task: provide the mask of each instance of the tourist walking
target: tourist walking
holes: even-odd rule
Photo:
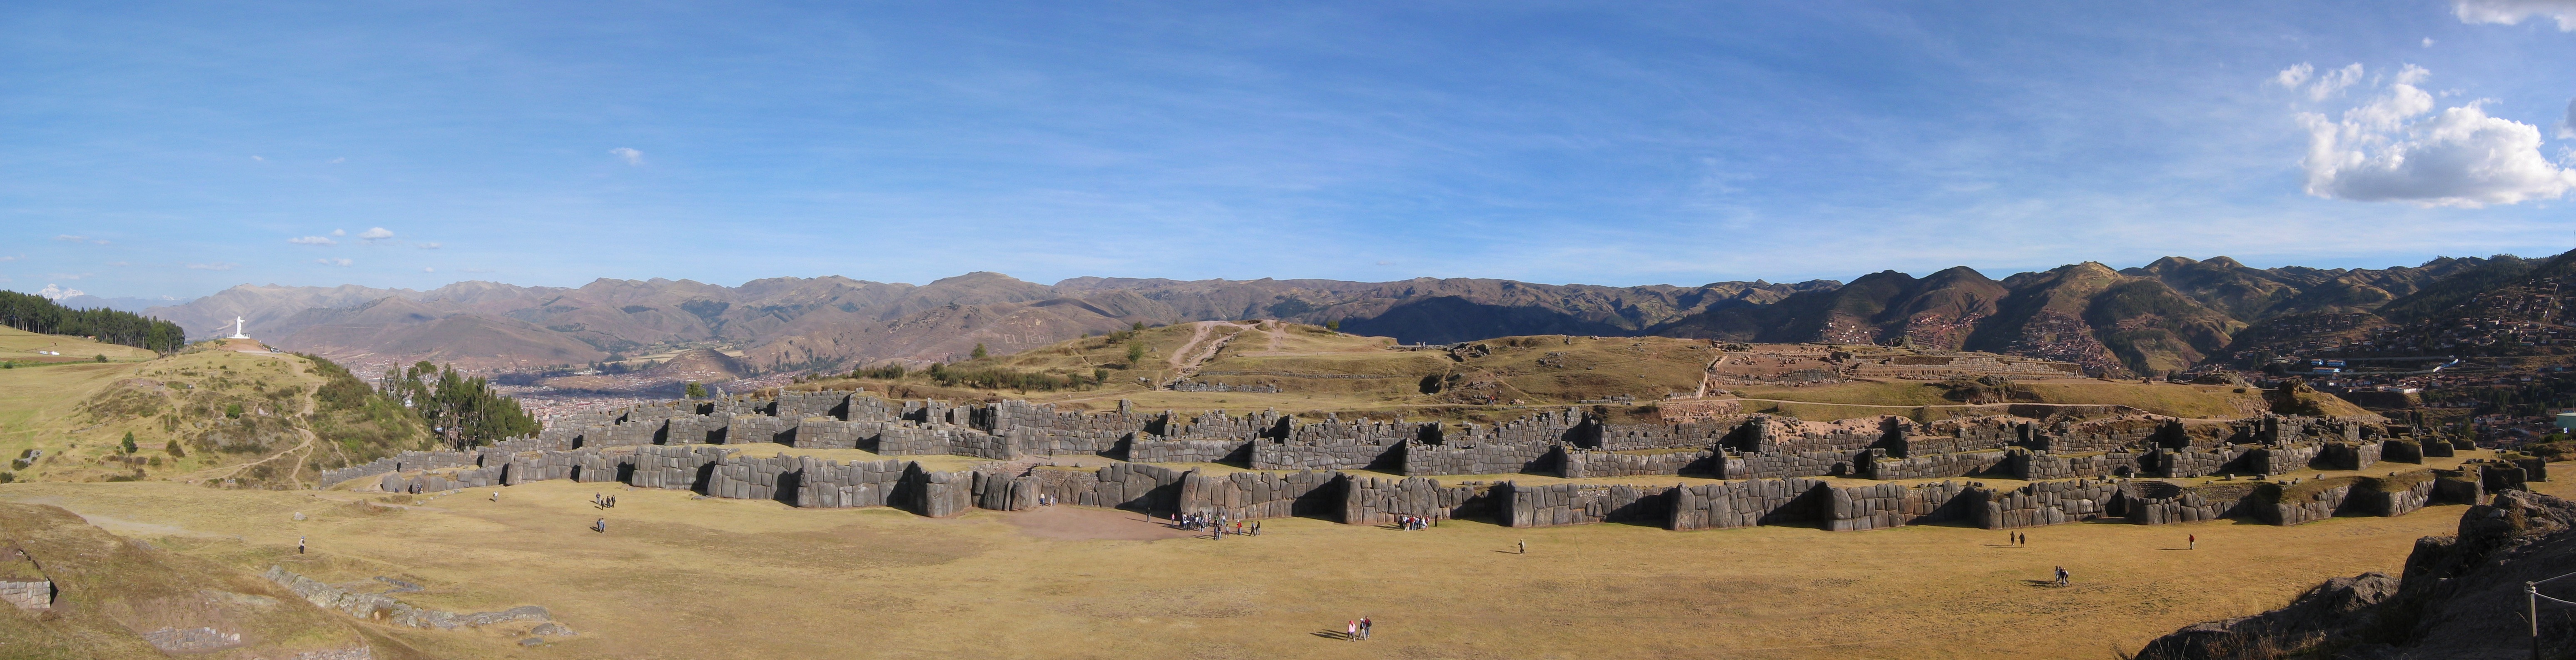
[[[2196,534],[2187,535],[2187,549],[2196,550]]]
[[[1357,641],[1359,638],[1359,626],[1356,620],[1346,622],[1346,630],[1345,641]]]
[[[2061,566],[2055,568],[2055,585],[2061,587],[2069,586],[2069,572]]]
[[[1373,621],[1365,616],[1359,622],[1359,630],[1360,638],[1364,641],[1368,639],[1372,631]]]
[[[1518,550],[1518,554],[1526,555],[1526,544],[1525,540],[1517,541]]]
[[[594,531],[600,533],[604,534],[606,525],[605,525],[604,517],[596,520],[593,527]]]
[[[306,537],[299,536],[297,553],[300,555],[306,553]]]

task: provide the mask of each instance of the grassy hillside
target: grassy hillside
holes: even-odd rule
[[[968,400],[1025,399],[1076,409],[1105,409],[1126,398],[1142,409],[1193,412],[1214,409],[1325,412],[1463,419],[1507,419],[1537,408],[1590,405],[1626,418],[1653,419],[1656,402],[1673,393],[1694,393],[1719,349],[1704,340],[1655,337],[1521,336],[1424,349],[1396,346],[1391,339],[1338,333],[1320,327],[1274,322],[1209,322],[1121,332],[943,366],[938,372],[863,373],[861,377],[812,380],[799,387],[862,387],[899,398]],[[1939,382],[1861,380],[1821,385],[1735,388],[1751,410],[1822,419],[1888,414],[1940,417],[2004,412],[2004,408],[1967,406]],[[2019,383],[2017,404],[2120,405],[2183,418],[2235,418],[2269,411],[2263,390],[2216,386],[2054,379]],[[2367,414],[2326,396],[2312,405],[2341,414]],[[1176,391],[1153,386],[1176,382],[1200,386],[1224,385],[1228,391]],[[1865,351],[1904,352],[1896,348],[1866,347]]]
[[[206,482],[230,479],[245,485],[292,484],[310,480],[316,471],[419,447],[429,438],[414,415],[381,397],[337,365],[298,355],[200,349],[155,359],[139,348],[119,359],[0,369],[0,458],[23,459],[33,450],[42,454],[0,469],[11,480],[95,481],[152,479]],[[0,333],[0,350],[14,345],[63,344],[75,339]],[[131,436],[135,451],[126,452],[125,439]]]

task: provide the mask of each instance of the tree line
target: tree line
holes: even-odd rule
[[[400,398],[428,424],[435,435],[451,447],[462,448],[487,445],[503,439],[533,435],[539,430],[539,423],[514,399],[495,392],[484,377],[466,377],[450,367],[443,368],[423,360],[407,368],[388,370],[383,392],[388,396]]]
[[[103,342],[136,347],[165,353],[175,351],[186,344],[185,330],[176,323],[107,308],[74,310],[40,296],[0,290],[0,323],[16,329],[43,334],[93,336]]]

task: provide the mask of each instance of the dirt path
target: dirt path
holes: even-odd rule
[[[1206,361],[1210,360],[1235,339],[1245,332],[1258,327],[1218,321],[1193,322],[1194,331],[1190,340],[1174,351],[1166,361],[1174,370],[1174,375],[1166,379],[1166,384],[1181,382],[1196,374]],[[1233,330],[1210,341],[1210,337],[1220,326]]]

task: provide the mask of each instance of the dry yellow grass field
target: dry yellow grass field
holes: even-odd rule
[[[952,657],[1139,658],[1827,658],[2102,658],[2188,623],[2275,608],[2320,579],[2372,570],[2397,572],[2415,537],[2450,533],[2463,506],[2439,506],[2400,518],[2341,518],[2290,528],[2233,522],[2148,527],[2102,522],[2029,529],[2030,547],[2006,547],[2005,532],[1942,525],[1853,533],[1782,527],[1679,533],[1623,524],[1516,530],[1479,522],[1452,522],[1417,533],[1302,519],[1265,521],[1260,538],[1178,537],[1129,513],[1067,507],[1020,513],[979,511],[940,521],[887,509],[802,511],[771,502],[692,498],[688,493],[556,481],[437,497],[405,510],[354,506],[385,494],[211,490],[158,482],[0,485],[0,499],[66,506],[109,530],[252,571],[276,562],[332,582],[391,576],[428,586],[412,603],[462,612],[541,604],[582,635],[531,649],[495,634],[400,631],[397,637],[439,657],[611,658]],[[1370,642],[1335,640],[1345,621],[1365,615],[1380,623]],[[2073,572],[2073,588],[2038,586],[2058,564]],[[595,493],[617,493],[621,506],[601,512],[588,503]],[[297,536],[310,536],[314,554],[293,555]],[[2545,493],[2576,495],[2565,483],[2539,484]],[[606,535],[585,528],[600,516],[611,524]],[[2199,550],[2183,550],[2185,534],[2200,536]]]

